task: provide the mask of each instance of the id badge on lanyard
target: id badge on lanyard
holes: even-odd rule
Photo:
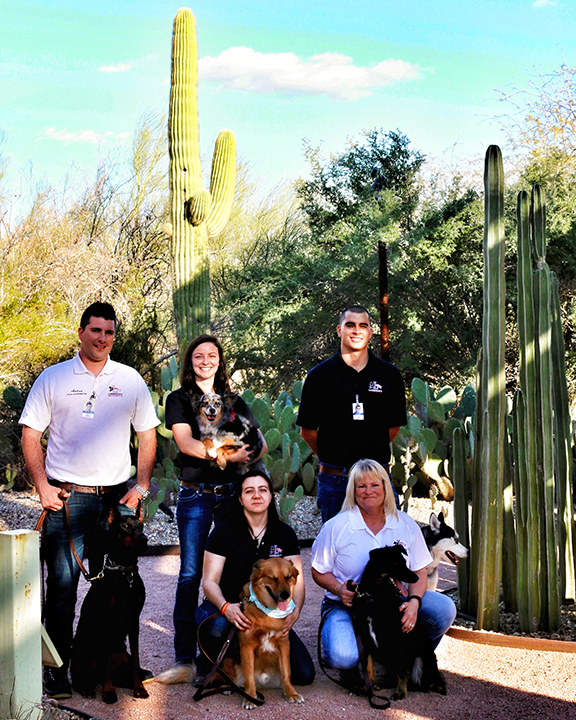
[[[360,396],[356,395],[356,400],[352,404],[352,412],[354,421],[359,420],[364,420],[364,410],[363,403],[359,402],[359,397]]]

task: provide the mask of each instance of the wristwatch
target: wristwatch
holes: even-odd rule
[[[143,489],[137,482],[134,486],[134,487],[138,492],[141,495],[142,499],[146,499],[149,495],[151,491]]]

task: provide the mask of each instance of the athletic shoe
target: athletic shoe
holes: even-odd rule
[[[44,667],[44,692],[47,697],[58,700],[68,699],[72,697],[71,686],[67,674],[67,670],[63,667],[58,668],[52,667]]]

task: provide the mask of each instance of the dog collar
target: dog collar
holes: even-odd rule
[[[293,612],[296,607],[295,602],[291,598],[288,608],[284,611],[277,608],[270,608],[262,604],[257,598],[250,583],[249,590],[250,588],[250,595],[247,602],[255,603],[256,607],[270,617],[282,619],[286,617]]]

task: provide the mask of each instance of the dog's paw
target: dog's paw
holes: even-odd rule
[[[294,691],[289,693],[285,693],[285,697],[288,702],[293,703],[303,703],[304,699],[299,693],[294,690]]]
[[[103,695],[102,697],[103,701],[107,704],[113,704],[117,702],[118,698],[116,693],[115,690],[111,690],[113,691],[103,691]]]
[[[432,692],[439,694],[445,695],[447,694],[447,690],[446,686],[444,682],[436,682],[430,685],[429,691]]]
[[[217,457],[217,450],[212,440],[207,438],[202,441],[206,449],[207,456],[215,460]]]
[[[134,697],[137,698],[141,698],[139,699],[144,700],[148,697],[150,697],[144,685],[139,685],[141,686],[136,686],[134,689]]]
[[[243,709],[248,710],[254,709],[258,706],[251,701],[245,698],[244,698],[242,702],[242,705]]]

